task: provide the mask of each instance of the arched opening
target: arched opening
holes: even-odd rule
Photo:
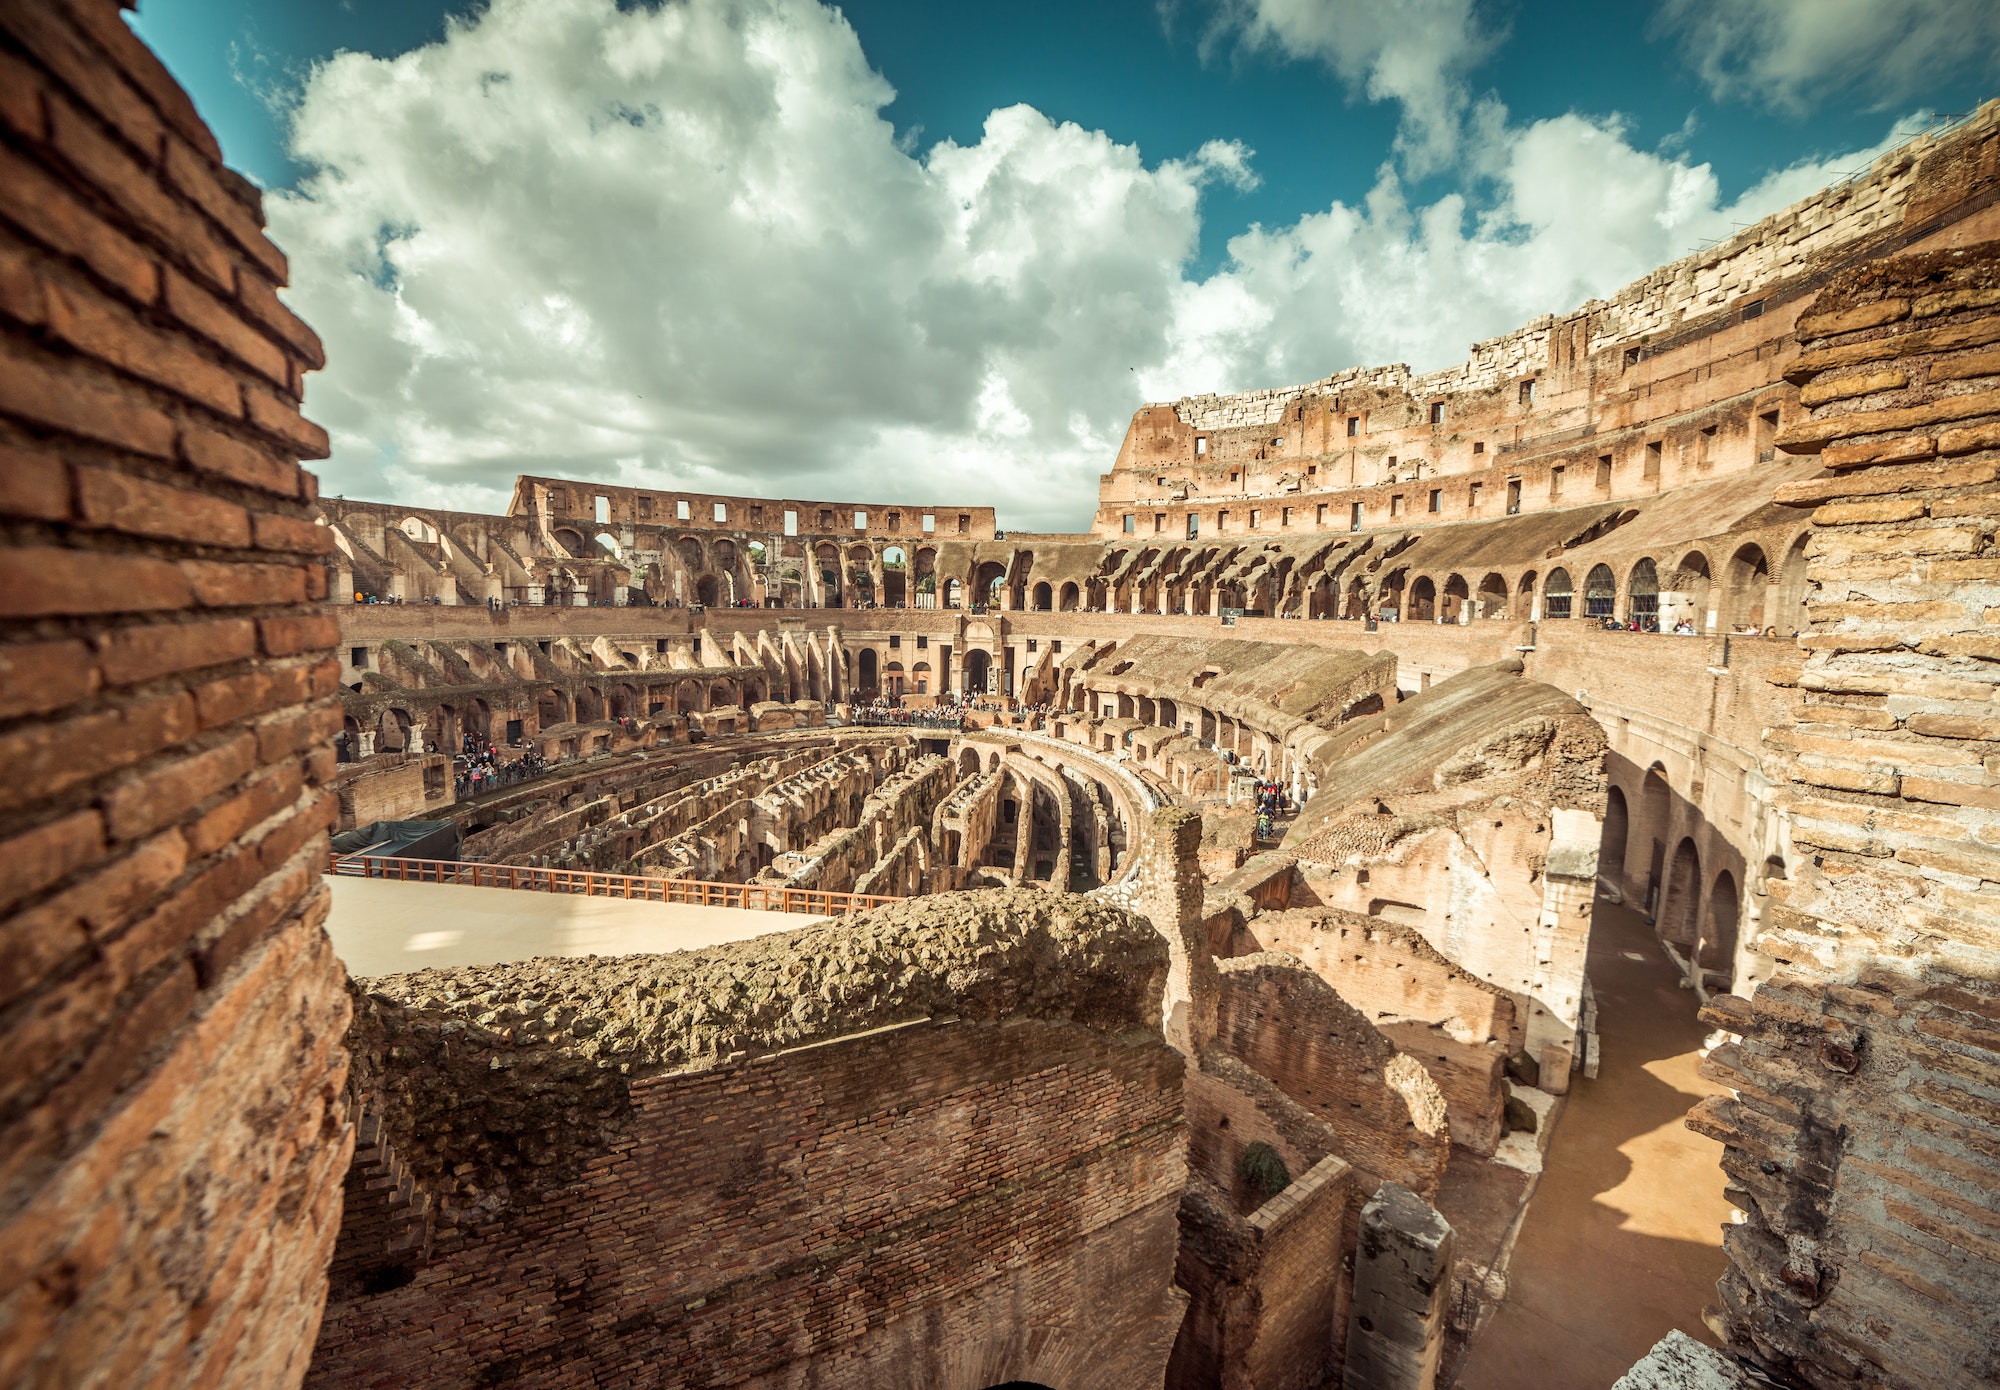
[[[1627,621],[1637,621],[1644,630],[1658,630],[1659,586],[1655,562],[1649,558],[1641,558],[1633,567],[1629,576],[1627,590]]]
[[[1717,977],[1724,988],[1732,981],[1737,944],[1740,897],[1733,875],[1726,870],[1718,873],[1710,891],[1706,930],[1702,937],[1699,961],[1703,970]]]
[[[1470,617],[1467,608],[1470,595],[1468,581],[1461,575],[1455,573],[1448,576],[1444,589],[1439,616],[1445,622],[1456,623],[1465,621]]]
[[[871,696],[879,692],[877,653],[873,649],[864,647],[860,650],[858,658],[858,670],[857,693],[863,696]]]
[[[1355,577],[1347,586],[1342,615],[1346,620],[1362,620],[1368,616],[1368,595],[1365,583],[1360,577]]]
[[[977,775],[980,769],[980,761],[977,749],[969,745],[963,747],[959,756],[958,765],[959,778],[963,779]]]
[[[931,675],[931,668],[929,662],[916,662],[911,669],[911,677],[913,692],[919,694],[927,694]]]
[[[683,681],[676,691],[676,708],[682,713],[702,712],[707,708],[706,692],[699,682],[691,681]]]
[[[960,608],[962,600],[962,586],[959,580],[951,579],[946,582],[945,589],[945,607],[952,609]]]
[[[577,723],[593,723],[602,722],[605,717],[605,702],[600,692],[588,685],[577,689],[576,696]]]
[[[825,607],[842,607],[842,584],[839,548],[830,543],[822,543],[815,547],[813,554],[814,565],[819,575]]]
[[[1571,578],[1566,570],[1559,567],[1550,571],[1544,588],[1541,616],[1546,619],[1566,619],[1572,616],[1573,591]]]
[[[882,575],[882,602],[891,608],[908,606],[908,565],[906,553],[901,547],[891,545],[883,550],[881,559]]]
[[[1001,594],[1005,583],[1006,566],[996,561],[990,561],[980,564],[975,572],[972,590],[973,602],[995,608],[1001,607]]]
[[[899,662],[889,662],[883,669],[882,681],[883,693],[892,697],[899,697],[905,692],[905,670]]]
[[[555,540],[565,553],[572,558],[583,558],[587,552],[585,539],[581,533],[567,528],[557,528],[552,533]]]
[[[1584,601],[1585,605],[1584,616],[1593,619],[1613,618],[1616,613],[1616,577],[1607,565],[1597,564],[1590,570],[1585,583]]]
[[[1052,587],[1046,580],[1035,584],[1031,591],[1032,598],[1031,603],[1034,611],[1049,611],[1052,599]]]
[[[1477,596],[1480,617],[1484,619],[1504,619],[1508,616],[1509,602],[1509,591],[1507,582],[1502,575],[1496,572],[1489,572],[1481,581]]]
[[[537,698],[537,728],[544,729],[569,721],[564,695],[557,691],[550,690],[541,692]]]
[[[1630,831],[1628,806],[1621,790],[1613,785],[1608,791],[1607,807],[1602,829],[1599,859],[1599,874],[1614,884],[1621,882],[1628,838]]]
[[[1812,587],[1808,582],[1805,549],[1809,533],[1801,533],[1786,550],[1782,566],[1771,594],[1771,603],[1766,615],[1767,625],[1775,626],[1782,635],[1795,635],[1806,630],[1808,626],[1807,599]]]
[[[965,655],[965,684],[967,693],[974,694],[988,692],[991,675],[991,658],[985,650],[973,647]]]
[[[1662,905],[1657,917],[1657,928],[1662,938],[1690,957],[1694,956],[1699,926],[1697,916],[1702,880],[1699,856],[1692,838],[1682,838],[1675,851]]]
[[[1715,615],[1712,610],[1712,578],[1708,557],[1696,549],[1687,553],[1676,563],[1668,592],[1676,598],[1676,606],[1684,609],[1687,621],[1700,633],[1714,627]]]
[[[695,580],[695,597],[697,603],[710,607],[717,606],[719,601],[719,588],[716,576],[704,573]]]
[[[1648,847],[1648,864],[1645,897],[1646,910],[1653,913],[1658,907],[1660,885],[1664,862],[1665,840],[1670,828],[1672,793],[1664,768],[1655,762],[1649,769],[1642,783],[1639,825],[1635,828],[1640,844]]]
[[[1725,572],[1724,597],[1730,629],[1743,632],[1761,631],[1764,627],[1770,579],[1768,562],[1761,548],[1753,544],[1745,544],[1733,555]]]
[[[1058,603],[1060,611],[1067,612],[1077,611],[1080,594],[1079,586],[1073,582],[1066,582],[1061,586],[1058,596]]]
[[[1379,591],[1379,613],[1383,618],[1402,619],[1411,616],[1404,612],[1404,592],[1407,581],[1406,570],[1399,569],[1391,572],[1383,581]]]

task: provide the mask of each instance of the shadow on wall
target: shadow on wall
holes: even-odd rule
[[[1615,751],[1606,755],[1607,805],[1599,857],[1599,879],[1615,887],[1627,905],[1650,920],[1658,936],[1682,962],[1698,961],[1703,993],[1727,992],[1754,962],[1745,959],[1742,886],[1747,882],[1760,892],[1763,878],[1784,876],[1783,860],[1761,860],[1756,877],[1750,876],[1745,850],[1705,815],[1701,807],[1671,783],[1666,769],[1657,762],[1645,770]]]

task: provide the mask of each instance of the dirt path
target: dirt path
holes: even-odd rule
[[[1721,1089],[1696,1075],[1704,1029],[1695,1019],[1695,1001],[1643,921],[1631,910],[1599,901],[1595,911],[1589,971],[1595,990],[1602,1052],[1598,1080],[1576,1080],[1508,1269],[1509,1295],[1475,1337],[1456,1385],[1465,1390],[1606,1390],[1671,1327],[1713,1343],[1699,1317],[1724,1267],[1719,1228],[1729,1218],[1718,1144],[1686,1130],[1682,1118],[1698,1100]]]

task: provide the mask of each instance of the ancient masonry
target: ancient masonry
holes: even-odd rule
[[[1508,1281],[1466,1192],[1525,1191],[1572,1089],[1621,1084],[1601,1069],[1589,948],[1609,903],[1646,921],[1712,1035],[1704,1072],[1727,1090],[1688,1119],[1724,1147],[1727,1274],[1619,1384],[1968,1387],[2000,1381],[2000,551],[2000,103],[1885,154],[1860,175],[1618,292],[1483,344],[1447,372],[1359,368],[1296,387],[1143,406],[1103,478],[1089,535],[1009,535],[989,508],[698,494],[523,476],[502,516],[323,498],[298,463],[327,449],[299,408],[319,342],[278,300],[287,265],[193,107],[106,0],[0,6],[0,824],[0,1385],[938,1387],[1430,1387],[1452,1379]],[[325,925],[373,887],[414,889],[440,928],[469,920],[468,894],[587,893],[669,920],[681,903],[804,909],[728,944],[666,954],[512,954],[350,979]]]

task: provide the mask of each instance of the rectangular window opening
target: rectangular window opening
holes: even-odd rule
[[[1443,424],[1445,420],[1445,401],[1435,401],[1430,404],[1429,411],[1429,423],[1434,426]]]
[[[1517,515],[1521,509],[1521,481],[1517,479],[1509,479],[1507,485],[1506,515]]]
[[[1348,437],[1357,437],[1360,432],[1361,421],[1359,416],[1348,416],[1346,423],[1346,433]]]
[[[689,520],[691,515],[689,503],[685,500],[676,500],[675,507],[676,520]]]
[[[1195,457],[1202,457],[1207,454],[1209,441],[1206,436],[1197,436],[1195,440]],[[1165,480],[1162,477],[1159,481],[1163,484]]]
[[[853,513],[853,528],[857,531],[865,531],[868,520],[868,512],[856,509]]]
[[[600,524],[607,524],[610,520],[610,499],[603,496],[597,496],[594,500],[594,514],[596,522]]]
[[[931,514],[921,514],[920,530],[924,533],[933,533],[935,529],[935,516]]]
[[[1442,500],[1443,494],[1442,489],[1431,489],[1429,492],[1427,510],[1434,514],[1442,512]]]
[[[1124,514],[1122,518],[1122,529],[1125,534],[1132,534],[1136,532],[1136,514]]]
[[[713,506],[713,520],[718,523],[725,523],[728,519],[728,510],[726,504],[717,502]]]
[[[1536,381],[1532,378],[1521,381],[1518,390],[1518,398],[1520,406],[1524,408],[1531,407],[1535,401]]]
[[[1661,474],[1663,444],[1659,441],[1646,443],[1642,477],[1649,480],[1657,480]]]
[[[1565,469],[1561,466],[1555,466],[1550,469],[1550,484],[1549,495],[1552,500],[1561,498]]]
[[[794,510],[788,509],[783,512],[783,534],[789,537],[798,535],[798,513]]]
[[[1482,484],[1476,482],[1469,485],[1468,500],[1468,510],[1477,511],[1480,504]]]
[[[1613,456],[1607,454],[1599,456],[1596,467],[1596,485],[1601,490],[1609,490],[1612,482]]]

